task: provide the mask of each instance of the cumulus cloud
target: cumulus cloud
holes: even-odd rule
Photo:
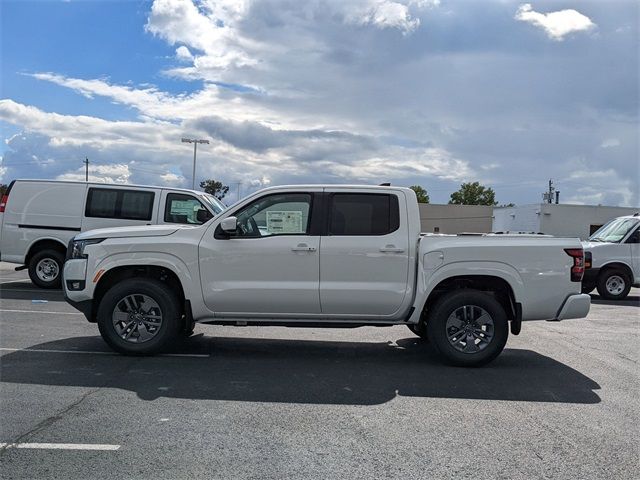
[[[176,59],[180,61],[186,62],[195,60],[194,59],[194,58],[190,51],[186,46],[182,45],[176,49]]]
[[[531,24],[544,30],[550,39],[558,41],[562,41],[567,35],[575,32],[586,31],[590,30],[596,27],[590,18],[573,9],[568,9],[547,13],[542,13],[534,11],[531,5],[527,3],[520,6],[516,12],[515,19],[521,21]]]

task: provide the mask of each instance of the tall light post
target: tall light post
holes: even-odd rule
[[[182,138],[182,143],[193,143],[194,145],[193,169],[192,174],[192,189],[195,189],[195,182],[196,166],[196,162],[197,144],[207,144],[211,143],[207,140],[201,139],[196,139]]]

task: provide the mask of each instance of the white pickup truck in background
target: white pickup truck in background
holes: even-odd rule
[[[583,293],[588,293],[596,289],[601,297],[611,300],[621,300],[626,298],[632,286],[640,286],[640,215],[636,214],[631,216],[624,216],[616,218],[604,225],[591,236],[588,242],[583,242],[585,253],[585,274],[583,280]]]
[[[201,226],[166,225],[95,230],[77,235],[68,249],[63,282],[66,299],[97,325],[105,341],[115,350],[129,354],[152,354],[163,350],[175,337],[192,331],[194,322],[230,325],[275,325],[305,327],[341,327],[406,325],[416,334],[429,339],[449,363],[474,367],[491,361],[504,349],[509,331],[518,335],[522,321],[547,319],[558,320],[587,316],[591,297],[580,292],[583,272],[583,249],[578,239],[518,235],[424,236],[419,233],[419,213],[415,193],[408,188],[390,187],[311,185],[267,188],[248,197]]]

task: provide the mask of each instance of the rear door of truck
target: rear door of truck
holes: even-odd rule
[[[406,199],[401,191],[388,191],[372,189],[335,188],[325,188],[327,199],[327,220],[326,235],[321,237],[320,258],[320,299],[322,314],[345,316],[359,315],[371,318],[392,316],[402,308],[407,297],[410,267],[409,236],[407,225]]]

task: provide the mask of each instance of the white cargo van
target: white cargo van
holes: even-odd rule
[[[30,277],[33,283],[43,288],[60,288],[60,278],[68,244],[72,237],[80,232],[100,228],[123,226],[162,224],[203,224],[224,210],[225,206],[215,197],[199,191],[163,187],[41,180],[14,180],[0,201],[0,260],[22,265],[16,269],[28,268]]]

